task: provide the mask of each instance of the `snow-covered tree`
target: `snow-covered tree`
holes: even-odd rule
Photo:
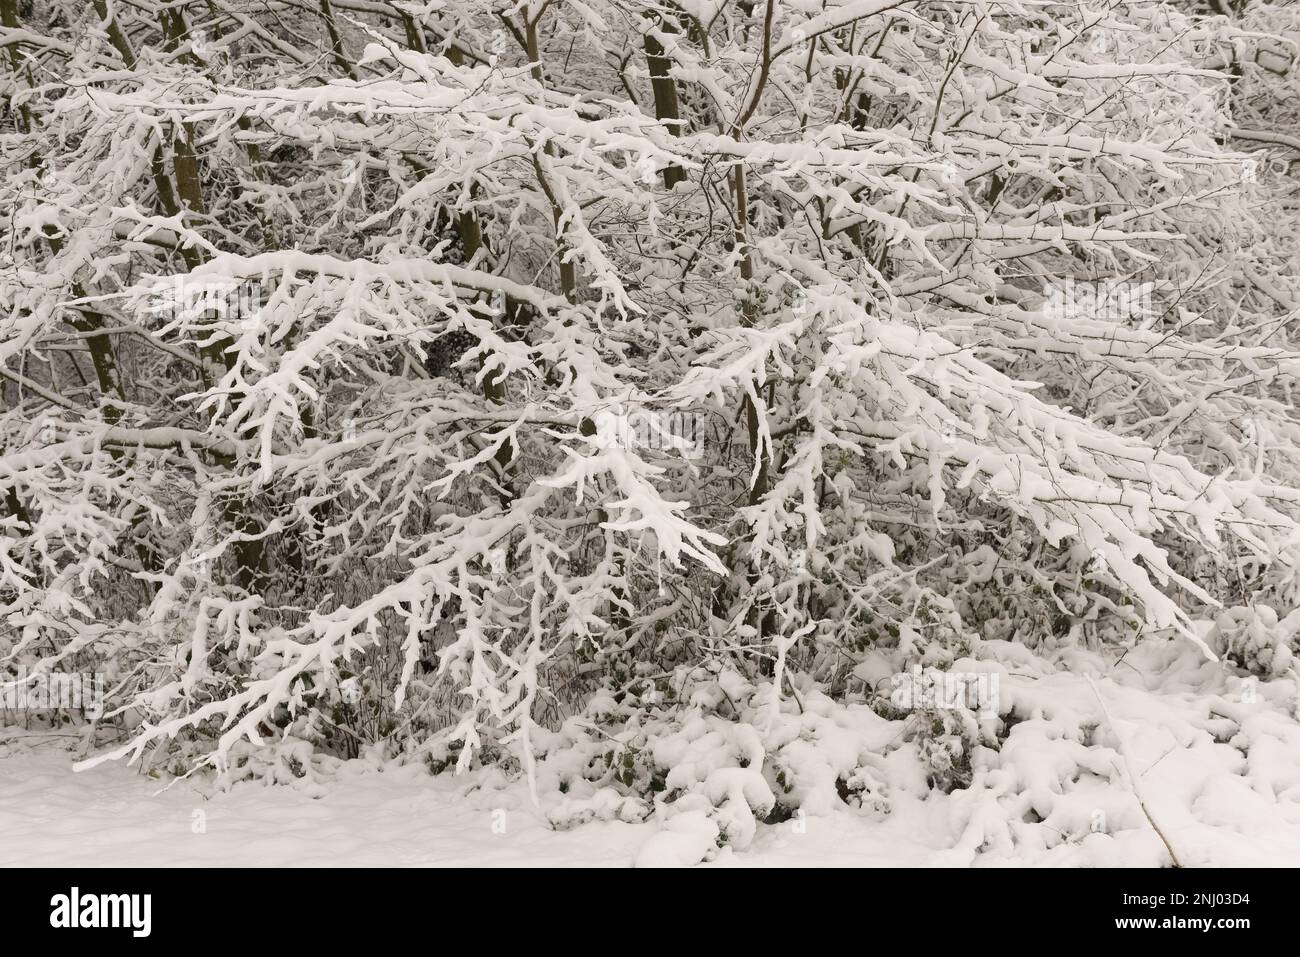
[[[872,649],[888,649],[900,667],[948,664],[981,639],[1012,638],[1034,646],[1117,643],[1156,631],[1216,653],[1191,619],[1267,598],[1285,615],[1300,596],[1296,316],[1300,291],[1291,166],[1295,29],[1283,10],[1203,11],[1165,2],[1068,2],[468,0],[3,3],[5,142],[0,225],[0,476],[7,510],[0,564],[6,654],[38,670],[86,660],[109,672],[122,736],[109,755],[163,754],[173,741],[227,769],[249,742],[310,739],[350,753],[377,741],[464,765],[496,754],[533,772],[538,743],[596,698],[675,706],[670,675],[720,668],[762,688],[769,718],[810,684],[841,698]]]

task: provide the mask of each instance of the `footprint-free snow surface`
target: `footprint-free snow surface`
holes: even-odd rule
[[[1172,852],[1183,866],[1300,866],[1300,733],[1295,676],[1257,683],[1226,665],[1202,660],[1183,642],[1151,642],[1117,659],[1075,649],[1054,662],[1007,643],[986,643],[979,663],[1000,673],[1003,721],[998,748],[977,748],[970,785],[941,794],[917,775],[906,746],[888,740],[893,723],[903,739],[906,721],[865,723],[851,706],[805,703],[806,760],[855,740],[875,757],[875,802],[805,802],[816,812],[759,826],[745,850],[717,846],[717,829],[703,813],[662,803],[644,820],[627,822],[598,810],[618,800],[609,789],[561,794],[545,789],[535,805],[524,780],[492,769],[433,775],[422,763],[390,764],[374,758],[321,762],[304,788],[245,782],[223,790],[208,778],[159,779],[119,762],[74,771],[76,738],[7,729],[0,742],[0,865],[472,865],[754,865],[983,866],[1170,866]]]

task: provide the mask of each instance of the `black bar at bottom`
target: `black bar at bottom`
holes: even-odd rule
[[[1257,931],[1282,935],[1296,927],[1291,872],[1259,870],[1022,870],[1018,869],[814,871],[793,875],[770,871],[701,868],[684,874],[634,870],[617,876],[589,871],[568,871],[560,878],[533,872],[343,869],[39,869],[7,871],[2,923],[12,944],[31,936],[110,942],[131,948],[157,946],[296,946],[313,939],[334,942],[336,936],[399,943],[437,927],[458,937],[472,929],[510,929],[517,945],[531,943],[518,936],[536,933],[541,947],[566,925],[582,940],[598,941],[604,928],[619,938],[696,924],[730,935],[789,933],[808,942],[822,933],[832,940],[867,924],[886,934],[891,924],[903,935],[955,935],[981,930],[1020,935],[1042,932],[1065,945],[1093,939],[1183,941],[1192,936],[1229,944]]]

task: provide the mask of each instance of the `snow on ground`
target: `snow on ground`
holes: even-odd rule
[[[0,865],[57,866],[505,866],[626,865],[652,826],[597,822],[580,831],[548,831],[522,791],[461,796],[465,783],[446,776],[433,777],[417,765],[379,769],[360,760],[343,765],[324,798],[314,799],[293,788],[246,784],[205,797],[207,789],[184,780],[163,791],[159,782],[121,764],[104,765],[74,773],[71,756],[60,746],[62,739],[25,739],[0,759]],[[196,834],[196,811],[203,811],[205,832]]]
[[[1010,726],[998,750],[978,749],[971,786],[945,795],[896,779],[888,796],[888,813],[837,806],[780,824],[760,824],[747,851],[723,847],[707,866],[1168,866],[1169,855],[1147,817],[1148,811],[1185,866],[1300,866],[1300,732],[1295,675],[1257,683],[1174,642],[1143,644],[1106,668],[1095,654],[1069,649],[1053,664],[1008,643],[986,643],[986,653],[958,665],[1002,668],[1002,711]],[[497,771],[432,776],[421,764],[385,765],[367,758],[332,765],[318,791],[245,782],[223,792],[196,778],[165,784],[118,762],[73,772],[72,738],[0,728],[0,865],[119,866],[351,865],[622,866],[697,860],[718,830],[709,816],[696,810],[639,823],[595,820],[568,830],[553,830],[546,821],[555,799],[534,808],[522,781],[507,782]]]
[[[591,822],[569,831],[550,831],[521,788],[464,795],[465,783],[446,776],[433,777],[416,765],[378,769],[361,761],[346,763],[325,797],[315,800],[296,790],[248,784],[205,798],[202,789],[184,780],[163,791],[158,782],[117,763],[74,773],[62,739],[30,736],[0,748],[0,865],[126,866],[630,866],[656,830],[655,823]],[[799,834],[794,822],[762,828],[751,853],[723,852],[717,864],[854,866],[858,865],[923,866],[940,848],[925,845],[900,821],[869,828],[845,811],[828,818],[808,818]],[[205,811],[206,833],[193,833],[194,811]]]

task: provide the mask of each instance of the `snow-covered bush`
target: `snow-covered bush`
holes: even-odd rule
[[[893,713],[885,680],[916,668],[963,673],[985,642],[1019,643],[1051,656],[1163,634],[1242,668],[1280,676],[1290,663],[1300,541],[1300,430],[1294,398],[1300,253],[1279,186],[1291,169],[1263,160],[1297,145],[1266,127],[1289,110],[1291,16],[1261,4],[1239,21],[1163,3],[554,3],[324,4],[292,24],[262,2],[20,5],[3,0],[5,177],[0,185],[0,493],[0,652],[26,668],[96,667],[112,676],[101,759],[167,753],[265,779],[298,780],[313,756],[403,753],[438,769],[496,762],[565,799],[554,823],[663,815],[675,854],[749,843],[758,821],[841,803],[883,815],[896,779],[950,793],[967,790],[1007,722],[954,708]],[[1249,620],[1230,612],[1207,642],[1195,624],[1224,605],[1256,608]],[[882,773],[885,749],[907,754],[907,775]]]
[[[1249,607],[1236,607],[1225,610],[1217,616],[1208,638],[1211,648],[1223,658],[1254,674],[1267,677],[1284,675],[1295,666],[1296,655],[1300,653],[1300,609],[1295,610],[1280,620],[1274,608],[1260,604]]]

